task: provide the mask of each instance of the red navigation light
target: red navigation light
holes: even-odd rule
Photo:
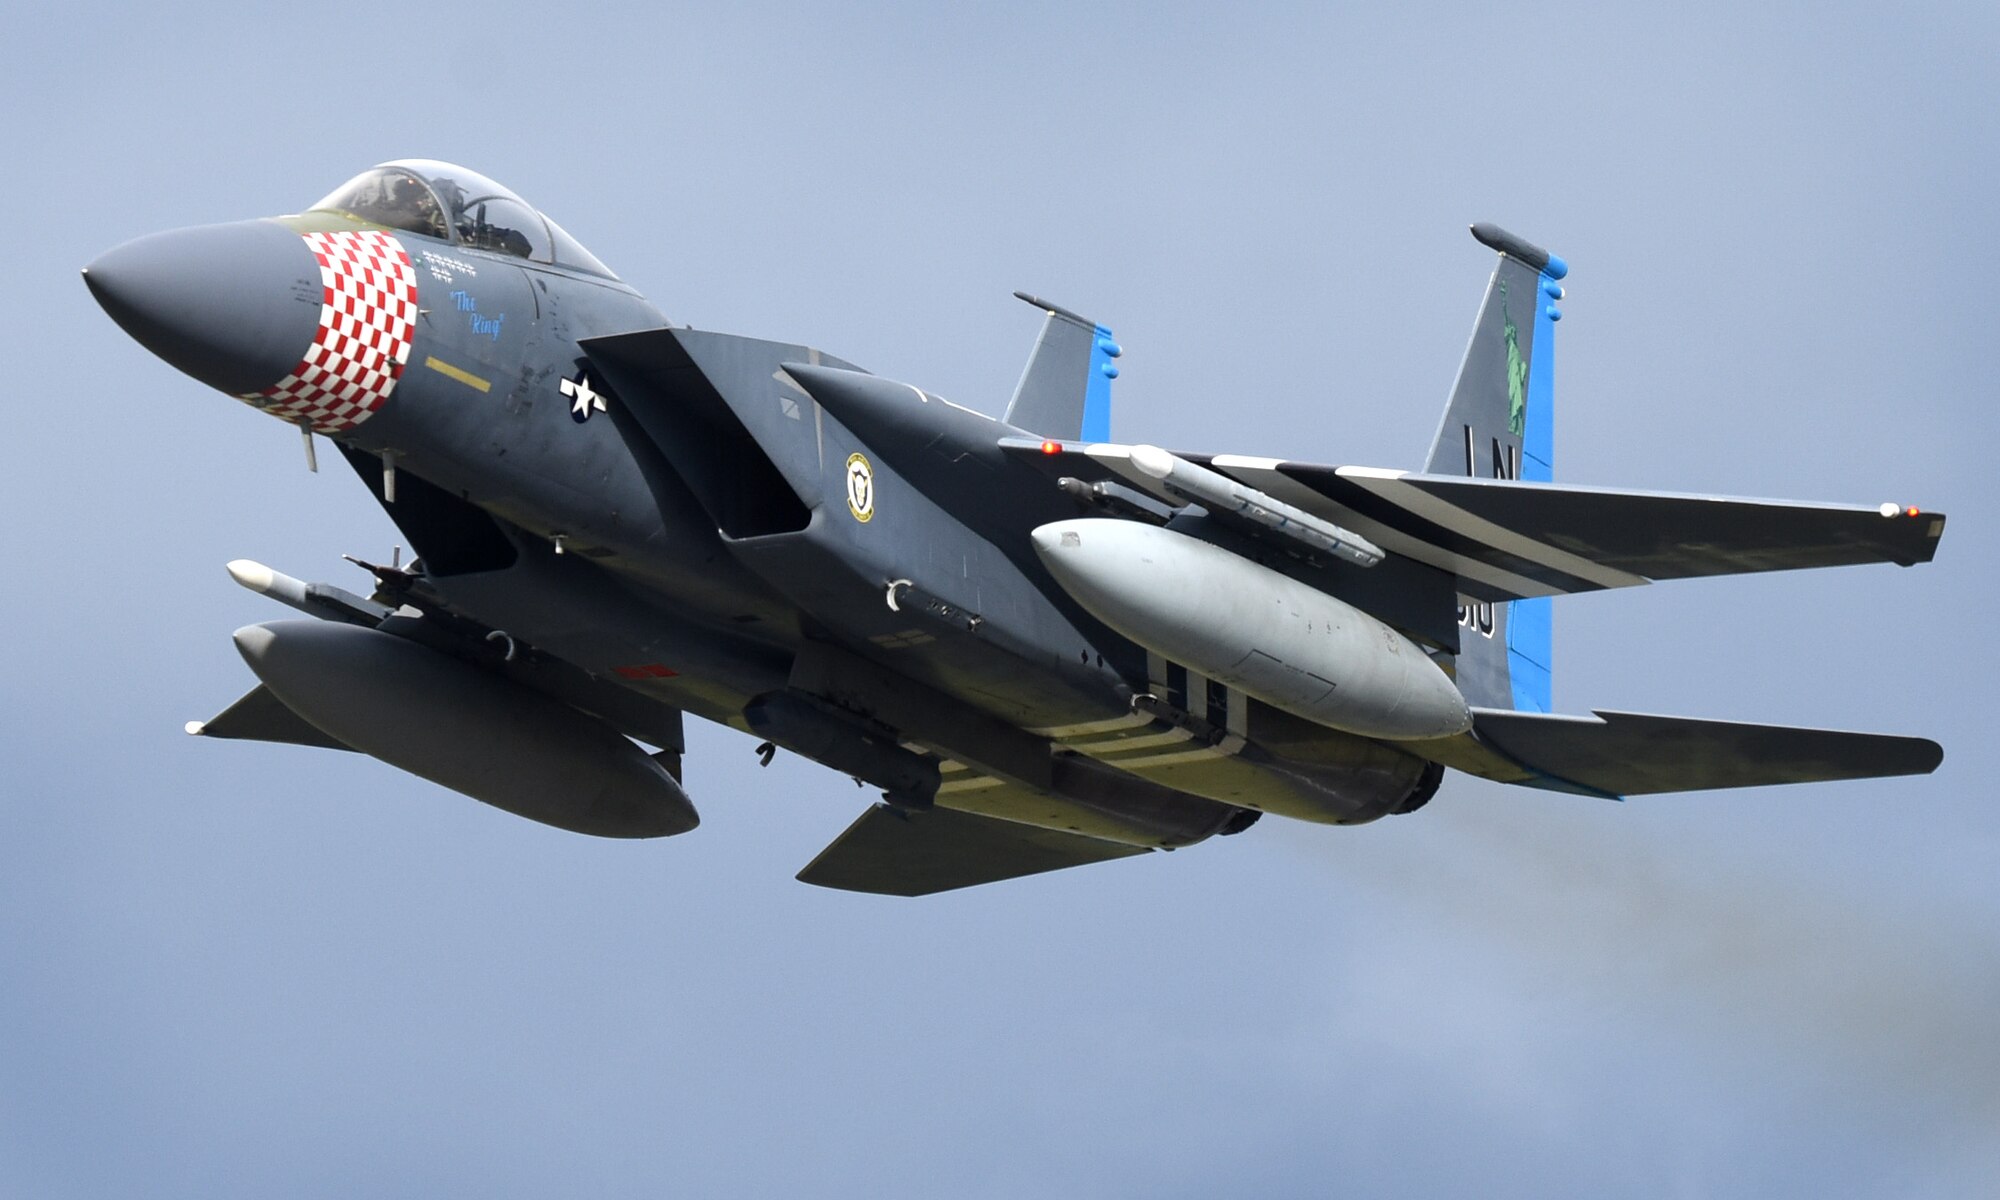
[[[1908,506],[1905,511],[1905,515],[1912,518],[1920,516],[1922,511],[1916,506]]]
[[[1063,448],[1059,442],[1051,440],[1045,440],[1041,446],[1042,452],[1047,455],[1053,455],[1061,453]]]

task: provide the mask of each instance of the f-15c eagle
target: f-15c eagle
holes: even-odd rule
[[[642,838],[687,832],[698,820],[682,784],[683,713],[726,724],[872,785],[882,796],[798,875],[806,883],[910,896],[1183,846],[1243,831],[1265,814],[1348,825],[1421,809],[1450,768],[1506,783],[1599,797],[1931,772],[1942,750],[1919,738],[1609,712],[1577,717],[1550,711],[1552,597],[1696,576],[1933,558],[1945,517],[1902,505],[1842,506],[1563,486],[1553,482],[1552,345],[1566,264],[1490,224],[1471,231],[1498,259],[1429,457],[1421,473],[1180,452],[1110,440],[1110,391],[1121,351],[1108,329],[1049,302],[1034,352],[1000,420],[802,346],[677,326],[548,218],[485,176],[441,162],[408,159],[364,172],[300,214],[157,233],[110,250],[85,269],[89,290],[125,332],[177,369],[303,431],[332,443],[378,497],[418,557],[369,567],[368,597],[236,561],[235,579],[309,616],[238,629],[234,641],[259,684],[193,733],[358,751],[523,817],[584,834]]]

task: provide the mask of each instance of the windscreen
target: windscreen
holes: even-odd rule
[[[310,210],[337,212],[385,226],[536,262],[553,263],[612,278],[616,276],[573,238],[506,188],[474,171],[436,160],[395,161],[360,174],[312,206]]]
[[[310,207],[309,211],[328,211],[352,216],[368,222],[444,240],[450,239],[445,215],[437,197],[421,179],[409,171],[392,167],[379,167],[358,175]]]

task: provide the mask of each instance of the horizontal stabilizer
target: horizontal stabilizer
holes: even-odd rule
[[[190,722],[185,729],[192,735],[235,740],[249,740],[347,750],[351,748],[306,721],[260,684],[217,716],[205,722]]]
[[[1488,709],[1474,709],[1476,736],[1537,774],[1542,786],[1620,796],[1931,773],[1943,759],[1940,745],[1923,738],[1600,711],[1588,717]]]
[[[834,889],[900,896],[923,895],[1150,852],[1143,848],[940,808],[917,812],[877,805],[865,812],[796,877],[803,882]]]

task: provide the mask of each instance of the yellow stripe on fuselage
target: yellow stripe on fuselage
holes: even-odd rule
[[[491,382],[432,356],[426,358],[424,363],[426,367],[483,393],[490,391]]]

